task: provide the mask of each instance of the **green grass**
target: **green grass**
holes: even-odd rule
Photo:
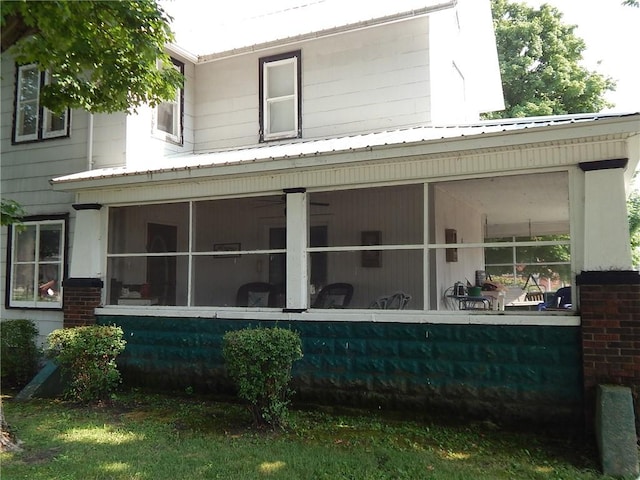
[[[292,410],[291,426],[286,432],[256,431],[251,428],[249,411],[237,404],[198,397],[128,393],[105,405],[83,406],[67,402],[39,399],[28,402],[16,402],[6,397],[3,402],[6,418],[24,444],[22,453],[0,455],[2,480],[203,479],[332,479],[492,479],[564,479],[571,480],[604,479],[598,472],[593,450],[577,440],[504,430],[488,423],[443,422],[409,413],[393,416],[353,410],[320,409]]]

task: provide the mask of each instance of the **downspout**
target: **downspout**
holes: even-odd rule
[[[94,116],[92,112],[88,112],[88,123],[87,128],[88,132],[87,141],[87,170],[92,170],[94,165],[93,156],[93,150],[94,120]]]

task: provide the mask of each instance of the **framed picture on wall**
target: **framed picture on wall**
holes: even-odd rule
[[[365,268],[377,268],[381,267],[381,250],[365,250],[361,252],[361,266]],[[366,246],[381,245],[381,231],[361,231],[361,245]]]
[[[221,243],[213,245],[213,252],[236,252],[240,250],[241,243]],[[237,254],[231,254],[227,255],[218,255],[214,258],[235,258],[240,256]]]

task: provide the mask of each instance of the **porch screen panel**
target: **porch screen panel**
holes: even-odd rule
[[[380,256],[380,267],[376,268],[363,267],[363,261],[362,252],[328,252],[327,257],[328,270],[329,274],[325,284],[319,287],[314,287],[310,296],[310,308],[346,308],[353,309],[386,308],[410,310],[422,310],[424,304],[422,296],[423,287],[422,272],[422,264],[423,252],[419,250],[384,250],[379,252]],[[343,300],[339,291],[337,294],[329,293],[329,298],[321,303],[322,289],[337,283],[347,283],[353,287],[353,296],[347,305],[340,304]],[[391,297],[395,294],[405,297],[406,302],[399,304],[385,306],[381,302],[376,306],[376,301]]]
[[[544,299],[559,289],[572,283],[571,271],[568,175],[565,171],[537,174],[513,175],[435,183],[430,187],[433,197],[431,217],[433,226],[430,247],[434,253],[435,284],[431,290],[432,304],[440,309],[450,309],[465,303],[454,297],[454,285],[459,282],[467,285],[483,287],[482,296],[496,297],[485,293],[496,287],[502,293],[501,298],[507,310],[536,310],[538,298]],[[492,285],[485,282],[477,286],[477,279],[484,276]],[[484,308],[478,303],[473,308]]]
[[[153,256],[133,256],[108,258],[107,266],[110,280],[107,289],[108,304],[126,306],[186,306],[188,299],[188,260],[187,256],[163,255],[155,255]]]
[[[179,203],[142,205],[120,207],[111,207],[109,211],[109,231],[107,263],[108,281],[108,291],[107,300],[109,304],[137,306],[159,305],[176,306],[188,305],[189,223],[190,203]]]
[[[402,291],[413,299],[404,307],[414,309],[423,309],[423,294],[423,185],[419,184],[325,192],[314,192],[309,194],[310,227],[309,237],[310,293],[310,308],[328,308],[316,301],[323,288],[334,283],[349,283],[353,288],[353,297],[347,308],[372,308],[378,298]],[[381,250],[376,249],[377,244],[381,246]],[[325,228],[324,239],[321,233]]]
[[[193,290],[193,306],[237,307],[259,308],[276,307],[281,308],[285,307],[284,286],[280,283],[270,282],[269,273],[275,264],[285,261],[285,254],[237,254],[233,252],[220,255],[199,255],[194,257],[192,289]]]
[[[192,286],[194,306],[242,307],[283,307],[286,265],[285,224],[285,200],[283,195],[201,201],[194,203],[194,241]],[[238,294],[243,285],[254,285],[253,289],[240,294],[241,301]]]
[[[115,254],[147,253],[152,249],[157,251],[180,252],[188,252],[189,238],[189,203],[156,204],[119,207],[110,207],[109,212],[109,230],[108,253]],[[160,226],[153,232],[154,225]]]

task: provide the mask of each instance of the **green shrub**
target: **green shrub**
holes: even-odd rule
[[[269,328],[245,329],[227,332],[223,339],[223,354],[228,373],[236,385],[239,397],[248,402],[256,426],[285,426],[290,396],[293,392],[289,388],[293,362],[303,357],[299,333],[290,330],[275,327]]]
[[[114,359],[124,350],[126,343],[123,339],[123,332],[121,328],[116,326],[84,326],[80,327],[55,330],[48,337],[48,346],[47,355],[54,359],[61,367],[63,376],[68,382],[65,389],[65,397],[85,402],[104,399],[113,393],[121,381],[120,373]]]
[[[8,320],[0,322],[0,375],[4,386],[23,387],[30,381],[37,372],[41,355],[36,343],[36,338],[38,334],[38,329],[33,321],[21,319],[17,320]]]

